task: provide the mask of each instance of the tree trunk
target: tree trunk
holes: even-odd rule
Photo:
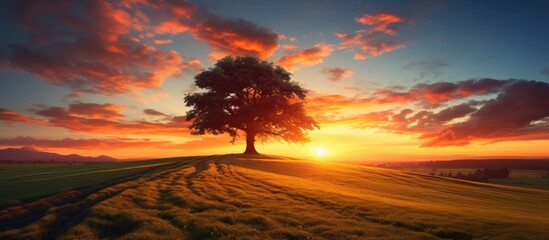
[[[258,154],[258,152],[256,150],[254,145],[255,141],[255,134],[251,133],[246,133],[246,149],[244,153],[245,154]]]

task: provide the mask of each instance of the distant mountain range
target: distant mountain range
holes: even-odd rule
[[[67,162],[90,163],[97,163],[110,162],[119,161],[116,159],[108,156],[102,155],[95,157],[91,157],[76,155],[78,154],[63,155],[55,153],[45,152],[40,151],[32,147],[23,147],[21,148],[14,148],[0,149],[0,161],[11,161],[32,162],[36,161],[47,162]]]

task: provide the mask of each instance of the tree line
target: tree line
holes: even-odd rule
[[[468,174],[464,174],[460,172],[454,175],[450,171],[448,174],[444,174],[444,172],[440,172],[439,176],[451,177],[459,179],[468,180],[472,181],[487,182],[491,178],[508,178],[510,173],[510,171],[506,168],[487,168],[483,169],[477,169],[474,173],[470,172]]]

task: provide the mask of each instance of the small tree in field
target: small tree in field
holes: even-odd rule
[[[226,133],[231,136],[233,144],[240,132],[244,132],[246,136],[246,147],[245,154],[257,154],[254,143],[256,139],[279,139],[289,142],[308,142],[307,132],[319,127],[316,121],[306,115],[303,104],[307,91],[296,82],[291,80],[291,74],[281,67],[266,61],[262,61],[255,57],[246,56],[233,58],[229,56],[220,60],[212,67],[195,76],[195,84],[206,92],[188,94],[184,99],[186,106],[193,108],[187,112],[186,121],[193,121],[190,127],[192,135],[202,135],[207,133],[216,135]]]

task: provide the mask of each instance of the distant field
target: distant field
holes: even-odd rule
[[[549,190],[549,178],[543,178],[542,176],[547,173],[547,171],[539,170],[515,169],[510,169],[509,179],[489,179],[490,183],[504,184],[505,185],[522,187],[535,188],[540,189]],[[406,168],[401,170],[405,172],[409,172],[425,174],[433,174],[438,176],[441,172],[446,175],[451,172],[455,176],[459,172],[466,175],[470,172],[473,173],[478,169],[476,168],[462,168],[458,169],[454,168],[441,169],[419,168]]]
[[[27,199],[50,195],[55,193],[64,192],[107,182],[114,179],[143,173],[163,165],[172,163],[180,160],[170,159],[158,160],[110,163],[102,164],[78,164],[74,165],[63,163],[50,163],[44,164],[22,163],[16,163],[10,164],[4,163],[0,163],[0,189],[2,194],[0,194],[0,207],[9,204],[15,204]]]
[[[0,212],[0,239],[549,239],[549,220],[548,213],[549,191],[544,190],[465,181],[386,169],[303,160],[281,157],[264,157],[247,158],[241,155],[192,157],[101,165],[55,166],[3,166],[1,191],[18,188],[6,183],[10,179],[21,188],[27,188],[47,194],[69,187],[90,186],[76,191],[68,191],[24,205],[7,208]]]

